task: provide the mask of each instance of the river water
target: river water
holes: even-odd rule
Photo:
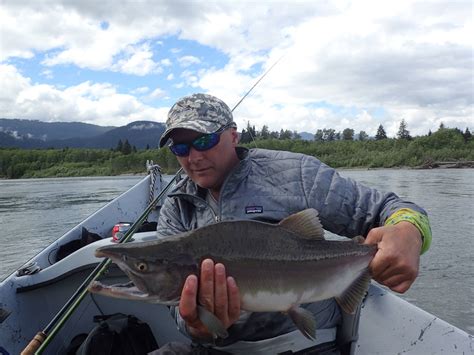
[[[473,240],[474,236],[474,169],[434,170],[404,170],[340,170],[341,174],[384,191],[393,191],[403,198],[416,202],[427,210],[432,225],[433,241],[431,248],[421,259],[420,275],[415,283],[403,297],[413,303],[472,334],[474,330],[474,274],[472,270],[474,258]],[[15,180],[0,180],[0,281],[53,241],[107,202],[139,181],[141,176],[122,176],[115,177],[63,178]]]

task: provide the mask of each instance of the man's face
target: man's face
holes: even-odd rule
[[[230,172],[239,162],[235,149],[238,142],[238,135],[236,129],[230,128],[221,133],[219,143],[211,149],[204,151],[199,151],[191,147],[190,151],[188,156],[181,157],[177,156],[178,161],[192,181],[201,187],[219,193],[221,187],[225,179]],[[204,134],[187,129],[175,129],[170,136],[174,144],[185,143],[190,143],[197,138]]]

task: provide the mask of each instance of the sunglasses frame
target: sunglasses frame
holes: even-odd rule
[[[182,143],[174,144],[172,141],[168,146],[169,148],[174,155],[178,157],[185,157],[189,155],[191,147],[198,151],[206,151],[211,149],[220,143],[220,135],[227,129],[234,126],[233,123],[224,126],[220,128],[215,132],[211,133],[203,134],[196,138],[192,142],[186,143]],[[209,146],[203,148],[195,142],[205,137],[210,137],[209,142]],[[180,153],[172,147],[179,147],[183,148],[183,154]]]

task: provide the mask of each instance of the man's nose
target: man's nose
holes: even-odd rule
[[[195,148],[191,146],[190,149],[188,157],[188,161],[191,162],[195,162],[200,160],[203,158],[203,154],[204,152],[199,151],[195,149]]]

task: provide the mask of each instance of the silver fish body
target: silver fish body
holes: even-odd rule
[[[334,297],[345,311],[353,312],[360,302],[366,291],[370,282],[368,266],[376,251],[376,247],[348,241],[328,241],[323,238],[323,232],[316,209],[308,209],[288,217],[277,224],[272,224],[249,220],[220,222],[167,238],[149,242],[118,244],[97,249],[96,256],[110,257],[130,278],[137,287],[131,292],[120,288],[115,289],[99,284],[91,285],[91,291],[123,298],[142,299],[165,304],[177,304],[186,277],[192,273],[198,275],[201,262],[207,258],[225,265],[227,275],[234,277],[239,288],[242,309],[255,312],[287,311],[296,323],[301,316],[299,304],[314,302]]]

